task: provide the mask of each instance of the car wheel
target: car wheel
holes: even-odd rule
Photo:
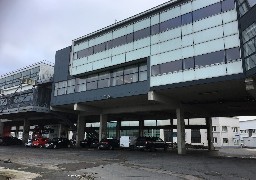
[[[57,149],[57,145],[53,145],[53,148],[56,149]]]

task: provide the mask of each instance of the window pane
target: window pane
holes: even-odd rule
[[[124,73],[125,74],[132,74],[138,72],[138,66],[133,66],[125,68]]]
[[[146,71],[147,69],[147,64],[141,64],[139,67],[139,71]]]
[[[156,24],[156,25],[151,26],[151,35],[154,35],[159,33],[160,31],[160,24]]]
[[[109,87],[110,85],[110,79],[102,79],[98,81],[98,88],[100,88]]]
[[[84,78],[77,78],[76,80],[76,84],[86,84],[86,79]]]
[[[255,36],[256,36],[256,23],[255,23],[251,25],[243,31],[242,35],[243,37],[243,41],[244,43],[249,40]]]
[[[124,82],[125,84],[135,82],[139,81],[138,80],[138,73],[134,73],[136,74],[129,74],[124,76]]]
[[[95,48],[91,47],[89,48],[88,49],[88,56],[93,54],[94,53],[94,49]]]
[[[126,36],[123,36],[112,40],[112,47],[116,47],[121,45],[126,44]]]
[[[220,51],[216,52],[202,55],[200,56],[196,56],[195,59],[195,66],[201,66],[210,65],[212,64],[225,62],[224,59],[225,55],[224,57],[224,51]]]
[[[250,55],[256,51],[256,44],[255,39],[253,39],[249,41],[245,44],[244,45],[244,56],[246,57]]]
[[[78,59],[84,57],[88,56],[88,49],[83,49],[85,50],[78,51],[77,54]]]
[[[250,57],[245,59],[246,65],[246,69],[248,70],[252,68],[256,67],[256,54],[255,54],[251,56]]]
[[[71,86],[67,88],[67,94],[70,94],[75,92],[75,86]]]
[[[88,76],[87,81],[88,82],[97,81],[98,79],[98,75],[91,75],[93,76]]]
[[[256,0],[248,0],[249,6],[251,7],[255,5],[256,4]]]
[[[194,59],[192,56],[191,58],[183,59],[183,67],[184,71],[186,69],[191,69],[192,68],[193,70],[194,66]]]
[[[87,90],[97,89],[97,81],[93,81],[91,82],[87,82]]]
[[[171,29],[181,26],[181,16],[174,18],[161,23],[160,26],[160,30],[161,32]]]
[[[77,85],[77,92],[81,92],[86,91],[86,84],[79,84],[81,85]]]
[[[112,77],[111,80],[111,86],[113,86],[122,85],[123,83],[123,76],[118,76],[116,77]]]
[[[160,68],[161,74],[166,73],[177,71],[182,70],[182,61],[180,60],[176,61],[174,61],[166,63],[160,65]]]
[[[143,81],[147,80],[147,71],[142,71],[144,72],[139,72],[139,81]]]
[[[144,38],[150,36],[150,28],[149,27],[135,32],[134,33],[134,41]]]
[[[154,76],[160,74],[160,65],[155,65],[151,67],[151,75]]]
[[[123,69],[119,69],[114,71],[113,72],[111,75],[111,77],[114,77],[123,75],[124,71],[123,73]]]
[[[95,46],[94,47],[94,53],[98,53],[99,52],[107,50],[106,49],[106,43],[101,43],[103,44],[99,44]]]
[[[223,1],[222,2],[222,10],[223,12],[231,10],[235,8],[234,0],[225,0]]]
[[[182,25],[183,25],[187,24],[192,23],[192,13],[188,13],[183,15],[182,16]]]
[[[110,41],[106,42],[106,49],[110,49],[113,48],[113,43],[111,39]]]
[[[211,5],[207,7],[197,10],[193,12],[193,20],[195,21],[211,16],[216,14],[221,13],[221,5],[220,3],[216,3],[216,4]]]

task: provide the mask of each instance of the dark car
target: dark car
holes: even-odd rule
[[[50,140],[47,138],[40,137],[38,138],[34,138],[32,141],[32,147],[37,147],[41,148],[45,146],[45,144]]]
[[[136,149],[147,150],[153,151],[157,149],[161,149],[166,150],[168,146],[161,138],[155,137],[138,137],[135,144]]]
[[[67,148],[71,147],[71,142],[66,138],[52,138],[54,139],[50,140],[45,144],[45,148],[53,149],[62,148]]]
[[[86,139],[82,141],[80,141],[80,146],[82,147],[93,148],[97,148],[99,144],[99,140],[97,139],[93,139],[90,138]]]
[[[116,139],[104,139],[102,140],[101,140],[99,144],[98,149],[106,149],[113,150],[114,148],[118,148],[120,147],[119,143],[120,144],[118,140]]]
[[[5,137],[0,137],[0,145],[22,145],[22,140],[19,139],[15,137],[13,137],[9,136],[11,137],[7,136]]]

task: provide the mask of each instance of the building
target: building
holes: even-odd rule
[[[240,121],[239,124],[240,122],[240,127],[241,141],[242,145],[249,147],[256,147],[256,120],[248,120],[244,121]]]
[[[0,132],[1,136],[7,136],[12,135],[21,138],[25,143],[29,137],[35,126],[40,126],[42,127],[47,124],[57,124],[61,123],[66,125],[67,123],[68,116],[64,117],[60,113],[56,112],[52,112],[50,109],[51,93],[52,80],[54,71],[54,67],[46,62],[44,61],[32,65],[4,75],[0,76],[0,91],[1,89],[0,98],[0,128],[1,128]]]
[[[181,154],[185,153],[185,127],[184,118],[206,118],[207,139],[210,145],[212,137],[211,128],[212,121],[210,117],[221,116],[255,115],[256,109],[254,98],[256,94],[254,81],[255,73],[256,50],[255,46],[256,26],[256,2],[252,0],[213,0],[209,1],[201,0],[178,0],[170,1],[134,16],[79,38],[72,41],[72,45],[56,52],[54,72],[54,82],[51,103],[53,110],[60,111],[74,111],[78,113],[77,140],[83,139],[85,123],[100,122],[99,139],[106,137],[107,121],[119,121],[135,120],[139,121],[139,135],[143,134],[145,119],[177,119],[177,131],[178,153]]]

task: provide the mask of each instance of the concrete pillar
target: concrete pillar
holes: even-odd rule
[[[3,121],[2,123],[0,119],[0,137],[3,137],[3,129],[4,127],[3,128],[4,124]]]
[[[15,134],[15,138],[16,136],[18,139],[19,133],[19,126],[16,126]]]
[[[183,110],[181,108],[177,108],[176,110],[177,122],[177,140],[178,150],[178,154],[186,154],[185,141],[185,129],[184,114]]]
[[[139,136],[142,137],[144,136],[144,120],[139,120]]]
[[[120,137],[120,133],[121,125],[121,120],[119,120],[117,121],[116,132],[116,137],[119,141]]]
[[[171,129],[170,128],[171,137],[172,149],[174,149],[173,138],[173,119],[172,118],[170,119]]]
[[[107,138],[107,119],[108,119],[107,115],[101,114],[100,116],[100,120],[99,135],[99,141],[100,141],[105,138]]]
[[[209,151],[213,151],[214,150],[213,141],[212,143],[213,139],[212,126],[212,119],[211,117],[207,117],[206,119],[207,133],[208,148]]]
[[[30,124],[28,119],[26,119],[24,120],[23,129],[23,135],[22,139],[23,143],[26,143],[28,141],[29,137]]]
[[[76,142],[76,147],[80,147],[80,141],[84,140],[84,136],[85,130],[84,131],[85,127],[84,128],[85,124],[85,117],[80,115],[78,115],[77,126]]]

